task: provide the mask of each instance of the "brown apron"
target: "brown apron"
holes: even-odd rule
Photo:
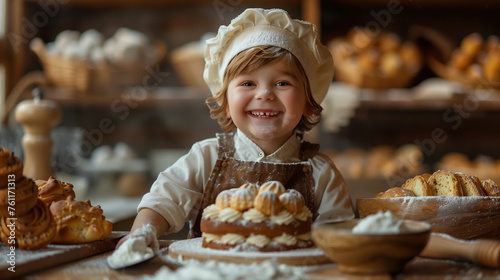
[[[238,187],[246,183],[254,183],[260,185],[268,181],[279,181],[284,185],[286,189],[295,189],[303,195],[305,200],[306,206],[313,211],[314,201],[314,179],[312,175],[312,168],[311,163],[307,160],[315,156],[319,149],[319,145],[306,142],[302,142],[299,158],[303,161],[294,163],[278,163],[247,161],[234,159],[234,133],[225,133],[223,134],[217,134],[219,145],[218,158],[203,192],[195,224],[190,233],[190,237],[201,237],[200,223],[203,210],[208,206],[215,203],[217,195],[224,190]]]

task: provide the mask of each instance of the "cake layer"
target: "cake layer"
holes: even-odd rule
[[[264,235],[271,238],[280,236],[284,233],[295,236],[301,235],[310,232],[312,221],[310,217],[305,221],[296,220],[287,225],[279,225],[270,221],[266,221],[258,223],[243,220],[239,220],[232,223],[223,222],[218,219],[202,219],[200,227],[202,232],[211,234],[222,235],[229,233],[238,234],[247,237],[253,234],[256,235]]]
[[[219,250],[224,250],[247,251],[252,251],[269,252],[284,251],[310,247],[313,245],[312,241],[304,241],[302,240],[291,246],[280,243],[272,242],[265,246],[260,248],[254,245],[246,243],[241,243],[233,245],[225,244],[218,242],[207,242],[204,238],[201,247],[214,249]]]

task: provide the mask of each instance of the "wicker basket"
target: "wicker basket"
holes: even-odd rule
[[[197,89],[209,89],[205,82],[203,78],[203,73],[205,65],[203,54],[203,50],[194,44],[188,44],[188,45],[180,47],[172,51],[170,55],[170,60],[176,72],[179,76],[182,81],[186,86]]]
[[[395,76],[384,76],[377,74],[379,73],[363,71],[357,62],[345,57],[342,52],[340,45],[344,44],[344,39],[334,39],[329,45],[330,51],[332,54],[334,60],[335,78],[336,80],[350,84],[360,88],[384,89],[395,88],[404,88],[409,86],[422,67],[422,63],[420,62],[410,69],[405,67],[405,71],[401,71]]]
[[[115,65],[106,62],[99,65],[93,65],[86,60],[82,59],[70,58],[54,55],[47,54],[45,45],[41,39],[35,38],[31,43],[31,49],[39,58],[45,71],[50,83],[54,86],[68,89],[79,94],[84,94],[93,91],[104,91],[113,88],[117,88],[129,86],[142,85],[145,76],[151,75],[151,71],[147,69],[155,66],[165,57],[166,51],[166,46],[162,43],[156,43],[153,47],[150,58],[143,62],[131,65]]]

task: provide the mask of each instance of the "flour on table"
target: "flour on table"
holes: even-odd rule
[[[183,266],[175,270],[171,270],[166,266],[162,267],[154,276],[149,276],[141,279],[144,280],[196,280],[202,279],[207,280],[252,280],[256,279],[265,280],[297,280],[302,279],[304,269],[277,263],[269,260],[261,263],[241,264],[212,261],[202,262],[191,260],[182,262]]]
[[[154,253],[152,249],[148,247],[145,239],[141,237],[136,238],[130,238],[125,241],[118,249],[114,251],[112,255],[107,258],[108,262],[111,266],[116,267],[120,267],[135,263],[141,260],[152,257]]]
[[[363,219],[353,228],[352,232],[359,234],[384,233],[398,233],[410,231],[403,222],[391,214],[390,210],[385,212],[380,211],[376,214],[367,216]]]

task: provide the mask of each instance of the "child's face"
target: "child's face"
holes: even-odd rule
[[[230,82],[227,90],[228,106],[226,111],[227,115],[242,132],[259,145],[264,141],[267,143],[272,143],[278,147],[282,145],[291,135],[294,129],[300,121],[305,112],[306,104],[306,99],[303,82],[300,78],[298,71],[290,68],[283,60],[278,62],[270,63],[250,73],[237,76]]]

